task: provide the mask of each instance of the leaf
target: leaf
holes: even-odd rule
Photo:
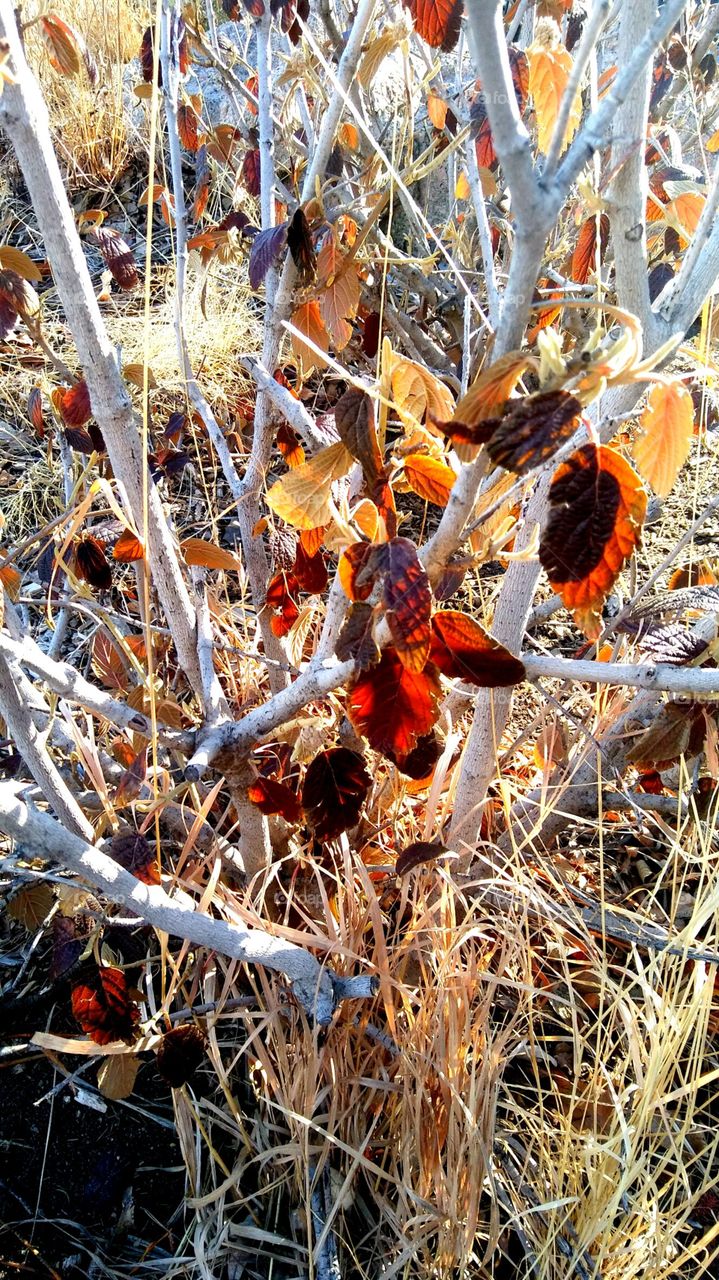
[[[299,331],[299,335],[293,331],[291,338],[293,352],[302,365],[303,372],[306,376],[314,369],[322,370],[327,367],[327,362],[301,339],[303,335],[322,351],[327,352],[329,348],[329,337],[323,321],[318,301],[310,300],[299,305],[291,317],[291,324]]]
[[[437,842],[416,841],[402,849],[398,854],[395,866],[395,872],[398,877],[403,877],[410,871],[418,866],[436,859],[450,852],[447,848]]]
[[[340,557],[338,568],[340,582],[348,598],[354,602],[366,600],[372,592],[377,572],[377,562],[375,557],[376,545],[366,542],[358,542],[348,547]]]
[[[263,777],[258,777],[247,789],[248,799],[265,815],[279,814],[289,823],[295,824],[301,820],[301,807],[299,799],[295,791],[286,783]]]
[[[97,590],[109,590],[112,585],[112,572],[102,543],[91,535],[86,534],[77,543],[74,550],[75,571],[77,576]]]
[[[20,274],[10,268],[2,268],[0,272],[0,300],[9,308],[25,319],[32,319],[40,311],[40,300],[32,285]]]
[[[353,331],[349,322],[356,314],[360,298],[359,279],[355,259],[348,260],[340,250],[336,234],[333,227],[331,233],[324,242],[317,258],[317,274],[325,286],[319,298],[323,323],[337,350],[342,350],[350,340]]]
[[[403,460],[404,476],[411,490],[426,501],[441,507],[446,506],[457,476],[453,469],[447,464],[428,455],[410,454]]]
[[[84,60],[86,52],[84,41],[77,31],[54,13],[49,13],[40,17],[40,29],[50,62],[54,69],[64,75],[77,75]]]
[[[582,405],[572,394],[560,389],[518,398],[509,402],[503,418],[485,420],[484,427],[492,432],[487,445],[487,453],[493,463],[519,475],[523,475],[542,464],[556,452],[558,448],[572,437],[578,428]]]
[[[410,752],[419,738],[430,732],[438,717],[441,688],[438,671],[432,663],[427,663],[423,671],[419,673],[408,671],[403,665],[397,653],[389,646],[384,651],[378,664],[360,676],[348,695],[347,714],[356,732],[366,737],[370,745],[379,752],[402,757]]]
[[[86,381],[82,378],[71,387],[59,389],[59,393],[56,406],[65,425],[69,427],[83,427],[89,420],[92,414],[89,391]]]
[[[448,105],[440,96],[433,91],[429,91],[427,98],[427,115],[433,127],[439,130],[444,130],[448,109]]]
[[[683,756],[695,756],[702,750],[705,730],[703,708],[699,704],[670,702],[663,705],[654,720],[633,744],[627,758],[632,763],[644,768],[656,768],[661,770],[674,764]]]
[[[358,601],[353,603],[338,636],[335,649],[336,655],[340,661],[353,660],[358,671],[366,671],[379,659],[379,650],[373,636],[374,610],[372,606],[364,602]]]
[[[508,51],[512,79],[520,115],[524,112],[529,95],[529,63],[525,51],[519,46],[515,44],[509,44]]]
[[[647,504],[647,494],[634,470],[618,453],[606,446],[587,444],[578,450],[556,470],[549,492],[550,515],[541,539],[539,557],[551,583],[588,637],[595,640],[601,629],[601,608],[616,579],[638,544]]]
[[[378,443],[375,420],[374,405],[370,395],[356,388],[350,387],[337,402],[334,409],[335,422],[340,439],[353,456],[361,464],[366,483],[370,488],[376,482],[382,469],[382,457]]]
[[[260,154],[259,148],[251,148],[245,154],[242,163],[241,172],[244,183],[249,194],[255,197],[259,197],[261,192],[261,177]]]
[[[315,277],[317,266],[317,260],[314,249],[308,221],[302,207],[298,207],[288,225],[287,234],[287,243],[293,260],[298,273],[299,283],[305,285],[311,284]]]
[[[450,52],[456,45],[459,35],[463,10],[463,0],[402,0],[410,11],[415,29],[422,39],[433,48],[440,48],[445,52]]]
[[[300,588],[310,594],[321,594],[325,589],[328,583],[328,573],[325,558],[319,547],[312,555],[308,554],[301,540],[298,543],[292,572]]]
[[[403,357],[397,357],[393,355],[391,373],[391,392],[401,419],[409,425],[423,421],[425,417],[431,421],[447,419],[453,412],[454,403],[451,391],[431,373],[420,365]]]
[[[419,559],[416,547],[409,539],[396,537],[374,549],[374,564],[378,572],[383,575],[383,599],[386,611],[386,618],[398,657],[406,669],[413,672],[422,672],[428,658],[431,644],[430,622],[432,602],[428,576]]]
[[[537,39],[527,50],[529,65],[529,90],[533,99],[537,122],[539,150],[545,154],[549,152],[554,130],[558,120],[561,103],[573,69],[573,59],[567,49],[557,39],[546,42]],[[561,150],[563,151],[572,139],[581,119],[581,95],[577,92],[573,101]]]
[[[248,273],[250,286],[253,290],[257,290],[264,280],[269,270],[276,264],[287,244],[289,223],[286,221],[260,232],[253,239],[248,266]]]
[[[682,467],[688,458],[694,429],[694,404],[690,392],[678,381],[659,383],[651,388],[646,405],[639,420],[640,433],[634,442],[633,455],[640,474],[660,498],[666,498],[671,491]]]
[[[133,1091],[140,1065],[140,1059],[132,1054],[119,1054],[105,1057],[98,1070],[97,1077],[98,1090],[103,1097],[119,1101],[129,1097]]]
[[[586,284],[590,276],[595,270],[597,266],[597,222],[599,221],[600,230],[599,245],[599,258],[600,264],[604,255],[608,241],[610,226],[608,214],[602,213],[599,219],[595,216],[591,216],[584,221],[580,229],[576,247],[572,256],[570,272],[570,278],[578,283]]]
[[[226,549],[198,537],[191,537],[182,541],[181,548],[185,561],[189,565],[193,565],[211,569],[238,572],[241,568],[241,562],[238,556]]]
[[[43,402],[43,398],[42,393],[39,387],[33,387],[28,396],[27,410],[28,416],[41,440],[45,438]]]
[[[434,734],[430,732],[420,737],[414,747],[406,755],[396,755],[390,752],[387,756],[395,765],[399,771],[415,781],[427,780],[432,773],[441,753],[441,747]]]
[[[31,282],[36,282],[42,280],[42,273],[37,264],[23,251],[8,245],[1,245],[0,250],[0,268],[10,270],[24,279]]]
[[[8,904],[7,911],[10,918],[20,923],[29,932],[36,932],[43,923],[54,905],[55,900],[52,885],[43,881],[39,881],[22,887],[11,899]]]
[[[114,1041],[124,1041],[130,1044],[136,1037],[135,1026],[140,1017],[140,1010],[128,994],[126,978],[123,970],[115,967],[102,967],[87,981],[74,987],[71,999],[73,1015],[87,1035],[97,1044],[105,1045]]]
[[[113,551],[113,558],[118,561],[126,563],[143,560],[145,552],[144,547],[142,543],[132,530],[126,529],[115,544]]]
[[[206,1039],[201,1029],[194,1024],[186,1024],[172,1029],[164,1034],[157,1050],[157,1067],[162,1079],[174,1089],[180,1088],[191,1081],[205,1058],[206,1050]]]
[[[128,766],[120,777],[113,800],[115,809],[123,808],[136,800],[140,794],[146,777],[147,769],[147,747],[143,746],[131,760]]]
[[[143,81],[149,84],[153,79],[155,50],[154,43],[154,26],[149,26],[144,31],[139,52],[139,59]],[[158,64],[158,85],[162,88],[162,68]]]
[[[161,879],[157,856],[155,850],[145,837],[131,828],[127,828],[111,837],[104,845],[104,850],[110,857],[144,884],[160,885]]]
[[[528,368],[537,366],[532,357],[516,352],[510,352],[481,372],[464,396],[460,398],[451,417],[446,421],[436,415],[432,416],[432,425],[448,436],[455,446],[480,446],[487,438],[487,432],[481,427],[485,420],[493,418],[503,410],[518,382]],[[468,455],[460,454],[463,460],[474,455],[470,451]]]
[[[432,618],[432,639],[430,660],[445,676],[457,678],[485,688],[507,687],[523,681],[526,675],[524,664],[487,632],[483,627],[467,614],[456,610],[436,611]]]
[[[352,456],[341,441],[320,451],[308,461],[290,471],[273,485],[266,496],[267,504],[273,512],[295,528],[310,530],[329,524],[332,518],[331,499],[332,484],[348,472],[352,464]]]
[[[381,65],[388,55],[398,47],[406,36],[406,31],[400,24],[396,24],[369,41],[363,54],[358,73],[358,82],[365,90],[369,88]]]
[[[177,125],[179,138],[183,148],[193,154],[197,152],[199,144],[198,130],[200,122],[196,108],[201,100],[196,96],[189,102],[184,102],[179,105],[177,112]]]
[[[88,232],[87,239],[97,247],[109,271],[120,288],[125,291],[133,289],[138,283],[137,264],[131,249],[117,230],[103,226]]]
[[[265,605],[273,611],[275,615],[271,620],[271,629],[274,635],[282,637],[288,634],[297,620],[300,612],[298,603],[296,598],[299,591],[299,584],[294,574],[281,570],[272,576],[267,586]]]
[[[339,747],[321,752],[308,766],[302,790],[302,804],[306,819],[317,840],[324,842],[337,838],[341,833],[357,824],[361,807],[370,788],[371,780],[362,755],[347,748]]]

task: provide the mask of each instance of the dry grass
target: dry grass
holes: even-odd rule
[[[191,834],[183,847],[163,847],[166,875],[201,907],[309,945],[341,971],[370,970],[381,979],[377,1001],[344,1007],[327,1032],[310,1026],[279,984],[217,956],[162,949],[144,965],[148,1004],[156,1024],[180,1006],[208,1003],[208,1060],[198,1087],[174,1092],[175,1119],[186,1171],[184,1225],[174,1259],[143,1260],[143,1274],[202,1278],[230,1275],[315,1275],[319,1249],[330,1232],[341,1247],[346,1275],[364,1279],[536,1276],[541,1280],[623,1280],[716,1274],[716,1226],[705,1197],[719,1185],[717,1007],[713,967],[588,935],[565,881],[621,902],[623,883],[604,841],[636,834],[663,850],[655,879],[630,904],[718,950],[719,863],[714,814],[702,825],[690,813],[674,823],[652,816],[580,824],[554,866],[541,849],[498,856],[496,877],[455,883],[449,859],[398,882],[391,871],[396,848],[436,834],[450,809],[460,758],[449,746],[444,787],[408,789],[386,763],[376,761],[362,844],[352,848],[345,837],[323,856],[293,844],[260,882],[239,890],[218,855],[198,856]],[[71,187],[108,198],[135,152],[123,105],[123,68],[138,46],[144,18],[124,0],[73,0],[71,19],[85,35],[100,66],[99,88],[52,74],[35,38],[29,48],[48,94],[55,135]],[[239,271],[226,267],[213,275],[201,310],[199,274],[190,278],[185,315],[192,363],[219,417],[225,420],[248,387],[238,356],[261,345],[260,325]],[[149,324],[120,299],[104,304],[108,328],[127,365],[147,360],[163,391],[180,397],[169,267],[153,273]],[[222,680],[234,705],[265,696],[264,668],[246,655],[256,640],[241,585],[212,601],[221,637]],[[20,483],[2,502],[8,531],[15,539],[49,521],[63,505],[60,469],[19,434]],[[549,707],[535,690],[531,706],[519,707],[503,748],[503,785],[495,797],[498,815],[539,778],[531,748]],[[18,423],[38,371],[26,367],[5,382],[2,411]],[[566,700],[567,711],[595,734],[606,719],[607,702],[580,692]],[[172,795],[184,804],[187,831],[216,797],[181,784]],[[536,917],[547,897],[563,901],[576,922],[572,930]],[[223,791],[217,830],[231,839],[233,815]],[[697,479],[677,499],[682,516],[701,494]],[[312,1206],[322,1188],[330,1204],[318,1228]],[[491,889],[508,891],[512,906],[499,910]],[[321,712],[310,708],[305,725],[317,726]],[[67,335],[56,333],[57,349],[66,356]],[[255,1006],[239,1010],[232,1002],[250,996]],[[466,724],[454,725],[458,749]],[[214,520],[198,496],[201,518]]]

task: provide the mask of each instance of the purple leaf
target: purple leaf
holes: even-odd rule
[[[255,237],[253,241],[249,259],[249,280],[250,286],[254,291],[261,285],[271,267],[276,263],[286,246],[289,223],[285,221],[277,226],[260,232]]]

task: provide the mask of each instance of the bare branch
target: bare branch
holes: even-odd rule
[[[247,928],[205,915],[171,898],[160,886],[143,884],[106,854],[71,832],[47,814],[24,802],[15,783],[1,783],[0,788],[0,829],[36,856],[61,863],[112,901],[135,911],[140,919],[172,937],[181,938],[232,958],[283,973],[290,979],[294,995],[310,1015],[322,1026],[331,1021],[338,1000],[333,973],[302,947],[255,928]],[[370,994],[374,988],[373,979],[361,976],[354,980],[340,979],[341,998],[357,998]]]

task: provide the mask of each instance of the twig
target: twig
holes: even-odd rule
[[[136,912],[140,919],[167,934],[238,960],[259,965],[286,975],[291,982],[294,995],[308,1013],[321,1025],[329,1024],[340,998],[361,998],[377,989],[374,980],[360,975],[357,980],[341,979],[338,997],[335,985],[336,976],[302,947],[255,928],[247,928],[205,915],[172,899],[161,887],[142,883],[102,852],[72,833],[50,816],[23,801],[14,783],[0,783],[0,829],[39,857],[59,862],[112,900]]]
[[[613,0],[593,0],[592,7],[583,27],[581,38],[570,76],[563,94],[560,107],[544,169],[544,178],[549,180],[555,171],[562,149],[575,97],[580,88],[583,75],[609,16]]]

